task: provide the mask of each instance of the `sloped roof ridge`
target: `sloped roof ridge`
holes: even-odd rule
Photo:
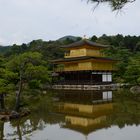
[[[115,61],[119,61],[111,58],[105,57],[100,57],[88,56],[84,56],[82,57],[78,57],[68,58],[64,58],[51,61],[54,62],[61,62],[59,61],[63,62],[67,61],[71,61],[84,60],[89,59],[102,60],[106,60]]]
[[[94,47],[99,47],[103,48],[108,47],[108,45],[98,44],[100,43],[93,42],[87,39],[82,39],[84,40],[81,40],[77,42],[72,43],[67,45],[62,46],[62,48],[67,48],[74,47],[78,47],[86,44]]]

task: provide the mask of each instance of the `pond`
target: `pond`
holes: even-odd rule
[[[0,122],[0,139],[3,140],[49,140],[104,140],[136,140],[140,140],[140,98],[139,96],[128,93],[129,92],[124,90],[122,91],[90,91],[86,92],[82,91],[53,91],[51,96],[47,94],[43,95],[39,98],[32,99],[30,102],[33,112],[27,117],[9,122]]]

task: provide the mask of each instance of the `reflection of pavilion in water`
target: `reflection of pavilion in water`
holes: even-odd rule
[[[97,130],[98,129],[109,127],[109,125],[107,122],[107,117],[111,114],[113,110],[112,95],[112,91],[104,91],[106,92],[90,93],[84,94],[84,96],[82,92],[82,97],[80,93],[74,94],[67,93],[65,94],[60,94],[59,98],[59,102],[56,103],[56,112],[61,113],[65,115],[65,123],[63,124],[62,125],[63,128],[66,128],[74,130],[82,133],[86,135],[87,135],[92,132]]]

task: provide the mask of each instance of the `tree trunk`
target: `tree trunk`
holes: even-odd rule
[[[22,83],[23,85],[22,80],[22,75],[20,71],[20,79],[18,92],[16,94],[16,98],[15,111],[17,111],[18,112],[20,108],[20,98],[22,90]]]
[[[2,120],[0,123],[0,140],[3,140],[4,138],[4,122]]]
[[[21,132],[19,123],[17,123],[17,133],[19,137],[19,140],[22,140],[22,133]]]
[[[5,105],[4,98],[4,94],[1,94],[0,96],[0,100],[1,110],[5,110]]]

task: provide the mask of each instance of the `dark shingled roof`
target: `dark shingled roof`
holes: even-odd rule
[[[90,59],[95,60],[104,60],[113,61],[117,61],[119,60],[115,60],[110,58],[100,57],[86,56],[81,56],[83,57],[78,57],[66,58],[54,60],[50,61],[54,63],[61,62],[71,62],[81,60],[87,60],[89,59],[92,60]]]
[[[97,47],[104,48],[108,47],[108,45],[104,45],[93,42],[86,39],[81,40],[79,41],[68,45],[62,46],[62,48],[66,48],[77,47],[84,45],[88,45],[93,47]]]

